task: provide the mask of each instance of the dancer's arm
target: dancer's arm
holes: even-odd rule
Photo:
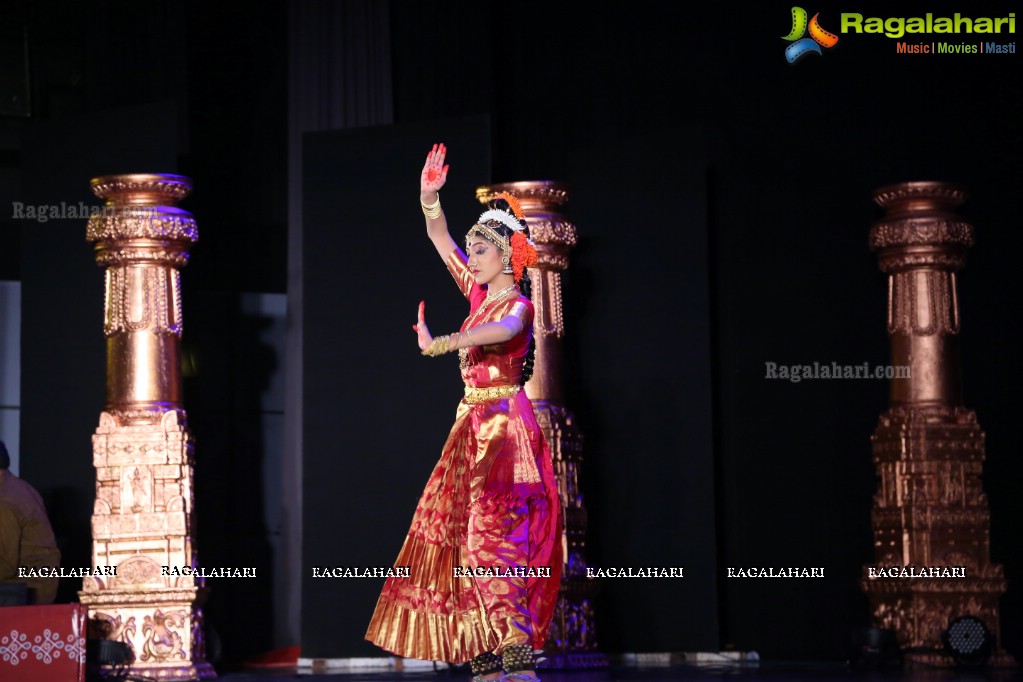
[[[528,308],[520,302],[514,304],[508,314],[499,320],[474,327],[468,330],[438,337],[431,336],[425,322],[425,302],[420,302],[418,323],[412,327],[417,333],[419,346],[424,355],[437,355],[463,348],[503,343],[521,333],[525,326],[526,317],[529,313]]]
[[[426,223],[427,233],[441,258],[446,262],[452,251],[458,248],[456,243],[449,234],[446,218],[440,206],[439,190],[445,185],[448,168],[444,163],[446,152],[446,148],[442,142],[434,145],[432,149],[428,154],[421,175],[420,200],[423,207]]]

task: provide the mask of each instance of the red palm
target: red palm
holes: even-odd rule
[[[427,156],[421,176],[421,193],[436,192],[445,184],[448,168],[444,163],[446,152],[446,148],[443,143],[433,144],[433,147]]]

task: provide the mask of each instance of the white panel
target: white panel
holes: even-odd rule
[[[0,410],[0,438],[5,444],[8,450],[11,460],[10,471],[16,475],[20,475],[19,463],[20,435],[20,409],[15,409],[4,408]]]

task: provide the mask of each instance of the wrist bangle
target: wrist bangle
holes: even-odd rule
[[[437,356],[448,352],[451,350],[450,345],[450,336],[447,335],[434,337],[430,345],[421,351],[423,356]]]
[[[421,198],[420,199],[421,207],[425,216],[430,219],[435,219],[440,217],[441,213],[440,200],[438,191],[437,196],[437,200],[431,204],[424,204]]]

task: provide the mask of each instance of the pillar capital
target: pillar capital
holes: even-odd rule
[[[927,268],[949,271],[960,271],[965,265],[965,252],[974,244],[974,227],[957,214],[956,209],[964,203],[967,195],[963,188],[953,183],[935,182],[908,182],[880,188],[874,194],[874,202],[886,212],[883,218],[874,224],[869,235],[870,248],[878,253],[879,266],[883,272],[899,272],[916,269]]]
[[[177,202],[189,194],[192,188],[191,181],[183,176],[167,174],[128,174],[93,178],[90,183],[93,193],[106,202],[101,210],[90,217],[87,228],[87,241],[95,243],[97,263],[101,266],[155,263],[181,268],[188,262],[188,248],[199,239],[196,222],[190,213],[176,206]]]

